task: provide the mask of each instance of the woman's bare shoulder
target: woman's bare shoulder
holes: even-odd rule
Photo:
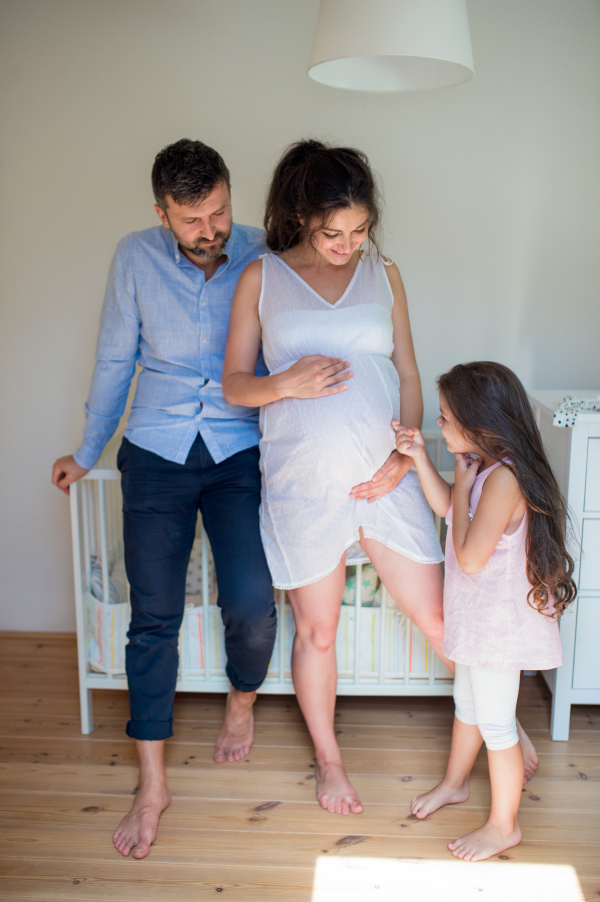
[[[403,288],[402,280],[399,269],[395,262],[388,257],[382,254],[380,258],[385,268],[385,271],[392,288]]]
[[[253,261],[246,266],[242,272],[238,281],[237,290],[239,294],[239,290],[245,292],[260,293],[262,282],[262,259],[259,258]]]

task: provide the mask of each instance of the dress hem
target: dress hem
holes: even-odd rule
[[[549,664],[545,661],[543,664],[527,662],[527,664],[510,662],[503,663],[501,667],[490,666],[489,663],[472,663],[474,661],[460,660],[447,653],[446,649],[442,647],[442,650],[445,656],[454,663],[459,663],[464,666],[477,667],[482,669],[499,670],[540,670],[538,671],[552,670],[562,666],[562,660],[557,663],[553,663]]]
[[[400,550],[398,547],[386,542],[377,535],[363,533],[364,538],[369,538],[378,541],[386,547],[395,552],[415,562],[423,564],[439,564],[444,560],[443,556],[433,560],[427,559],[421,559]],[[318,576],[298,583],[282,585],[282,584],[273,583],[274,588],[280,590],[291,590],[303,587],[319,581],[332,573],[339,564],[339,560],[334,566],[325,572]],[[346,552],[358,539],[354,539],[343,549],[342,554]],[[365,553],[365,561],[361,563],[367,563],[371,561]]]

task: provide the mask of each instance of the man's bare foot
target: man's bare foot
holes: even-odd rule
[[[355,791],[350,783],[342,765],[334,764],[317,764],[315,771],[317,782],[317,798],[322,807],[332,813],[347,815],[351,813],[358,814],[363,811],[363,807],[358,798]]]
[[[414,798],[411,803],[411,813],[419,819],[423,819],[441,807],[450,804],[455,804],[465,802],[469,797],[469,785],[467,781],[462,787],[450,786],[443,781],[431,790]]]
[[[513,828],[509,827],[505,830],[493,825],[488,821],[484,826],[448,844],[449,849],[453,855],[466,861],[480,861],[491,857],[519,844],[522,836],[518,823]]]
[[[171,801],[171,794],[165,782],[157,782],[150,784],[136,795],[130,812],[124,817],[113,835],[113,842],[117,850],[125,857],[132,853],[133,858],[140,859],[147,856],[156,837],[159,819],[162,812],[167,808]]]
[[[531,740],[523,728],[518,719],[516,723],[519,740],[524,761],[524,784],[534,776],[539,764],[539,760],[534,746]]]
[[[248,755],[253,741],[253,706],[256,699],[256,692],[242,692],[232,687],[227,698],[225,719],[215,745],[214,760],[218,763],[239,761]]]

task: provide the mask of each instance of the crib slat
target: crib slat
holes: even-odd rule
[[[89,519],[90,515],[88,502],[89,486],[85,481],[81,481],[79,486],[75,483],[77,492],[81,491],[84,551],[85,585],[87,591],[91,592],[91,557],[90,540]],[[77,517],[79,513],[78,507],[76,507]]]
[[[70,486],[70,500],[73,552],[77,647],[81,725],[81,732],[88,735],[93,729],[92,693],[85,683],[88,672],[88,657],[87,617],[84,609],[82,587],[81,548],[81,524],[79,498],[79,492],[85,496],[84,488],[75,482]],[[89,568],[89,556],[86,549],[86,563]],[[84,527],[86,521],[84,516]]]
[[[286,649],[287,628],[285,604],[285,590],[278,590],[278,624],[277,628],[279,633],[279,683],[282,684],[285,682]]]
[[[354,682],[357,687],[360,682],[361,648],[361,637],[360,628],[362,605],[362,563],[357,563],[355,571],[355,627],[354,650],[355,657],[354,676]]]
[[[383,685],[385,678],[385,641],[387,621],[387,616],[388,604],[387,606],[388,594],[382,583],[381,590],[381,596],[379,642],[379,685]]]
[[[98,480],[99,503],[100,537],[101,557],[103,592],[103,601],[106,603],[110,602],[110,591],[108,561],[107,534],[105,497],[105,485],[103,480]]]
[[[404,614],[405,640],[404,669],[404,681],[405,685],[408,685],[410,678],[410,671],[411,657],[410,653],[411,649],[412,631],[412,623]]]
[[[98,482],[90,483],[88,490],[88,499],[90,512],[88,521],[89,527],[90,551],[90,555],[97,555],[98,551],[96,536],[97,530],[97,515],[96,492],[98,484]]]

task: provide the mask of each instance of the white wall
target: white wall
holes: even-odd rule
[[[303,135],[322,137],[364,148],[383,179],[387,204],[386,250],[401,266],[409,295],[416,346],[424,384],[429,425],[435,416],[434,376],[456,362],[487,357],[513,366],[528,387],[584,387],[599,382],[599,211],[600,7],[597,0],[476,0],[468,3],[477,76],[469,84],[427,94],[381,96],[339,92],[311,82],[305,74],[319,0],[13,0],[0,6],[0,152],[2,329],[0,351],[2,487],[1,628],[65,630],[74,628],[68,502],[49,482],[51,462],[78,446],[106,272],[117,241],[125,233],[155,224],[149,178],[153,157],[162,146],[182,137],[198,138],[220,149],[232,171],[236,220],[258,224],[265,183],[282,147]]]

